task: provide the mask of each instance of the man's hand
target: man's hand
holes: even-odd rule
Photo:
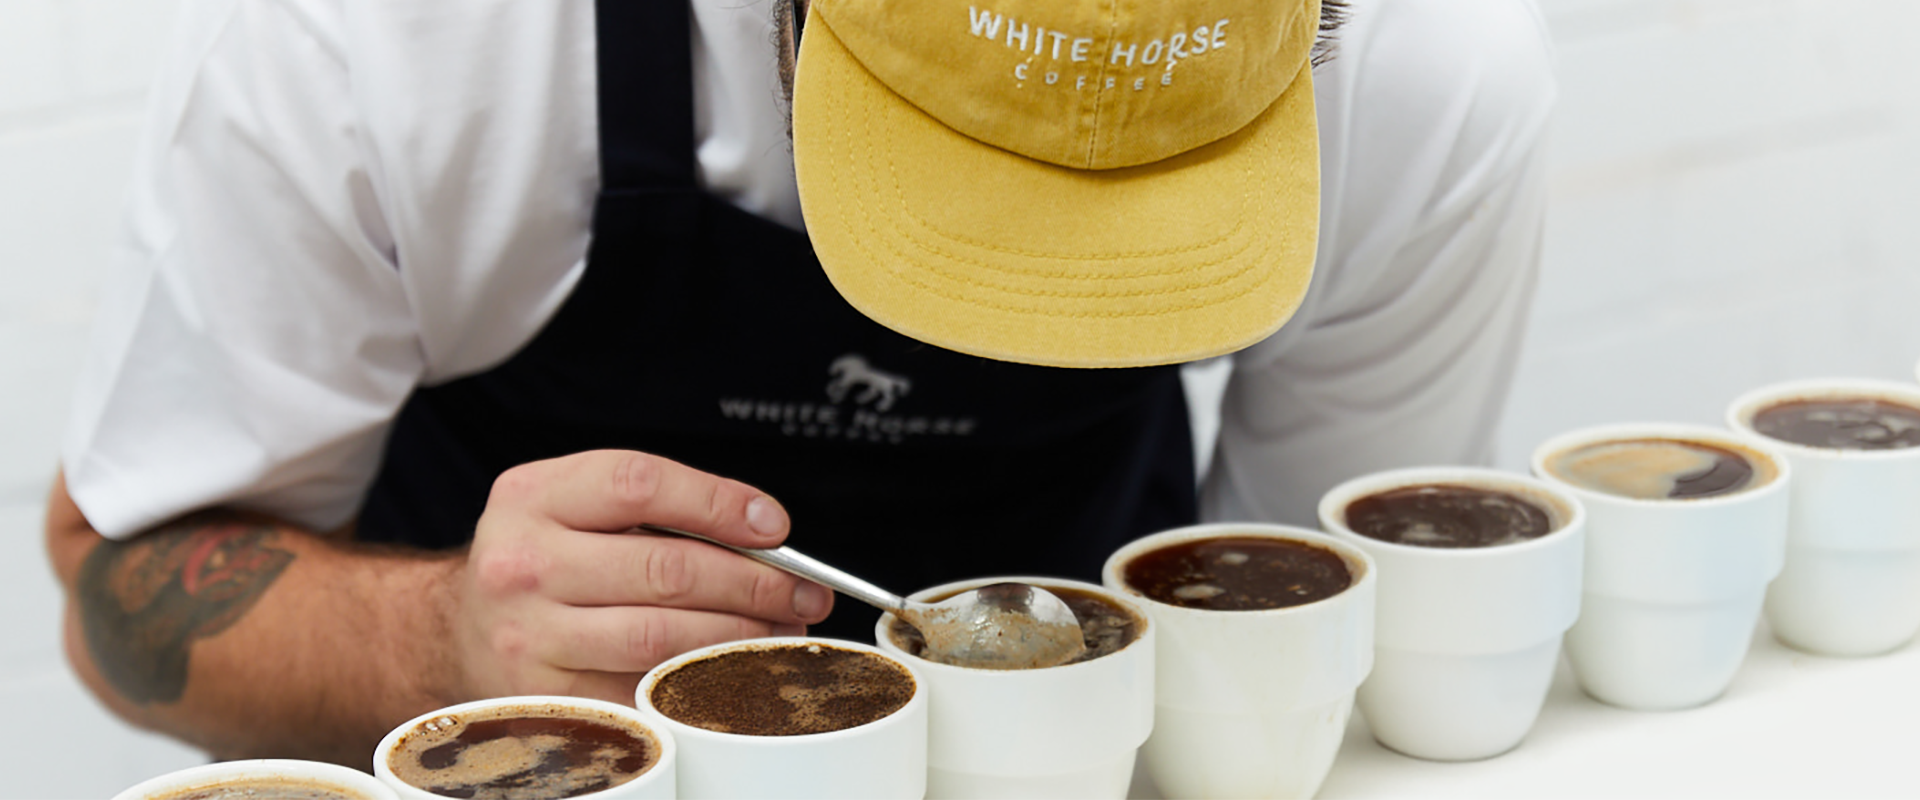
[[[591,452],[517,467],[499,478],[469,550],[439,551],[354,543],[346,530],[318,533],[254,514],[217,509],[186,516],[124,540],[108,540],[93,529],[58,479],[48,500],[48,557],[68,592],[65,625],[67,652],[78,676],[114,711],[135,725],[167,732],[222,758],[296,757],[360,766],[384,733],[414,715],[461,701],[510,694],[577,694],[629,704],[640,673],[674,654],[710,643],[799,630],[827,616],[830,592],[704,542],[631,533],[638,522],[662,523],[742,546],[776,546],[789,526],[784,510],[762,492],[659,458],[631,452]]]
[[[561,693],[630,703],[641,673],[673,655],[708,644],[750,637],[796,634],[826,616],[832,604],[831,591],[702,542],[631,532],[642,521],[679,528],[742,547],[775,547],[785,539],[789,523],[784,510],[768,496],[744,484],[710,475],[660,457],[626,451],[594,451],[523,465],[501,475],[495,483],[464,568],[457,573],[453,643],[469,697]]]

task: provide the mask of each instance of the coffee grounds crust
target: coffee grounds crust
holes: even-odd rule
[[[656,679],[647,697],[657,711],[684,724],[712,731],[755,736],[789,736],[822,733],[852,728],[880,720],[900,710],[912,699],[917,685],[912,674],[888,658],[861,651],[813,643],[729,650],[685,663]]]

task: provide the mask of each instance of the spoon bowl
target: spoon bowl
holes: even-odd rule
[[[935,603],[922,603],[905,599],[787,547],[760,549],[734,546],[703,535],[659,525],[641,524],[639,530],[677,536],[706,542],[833,589],[896,616],[919,631],[926,644],[921,655],[928,660],[965,667],[1000,670],[1042,668],[1068,663],[1085,652],[1085,640],[1077,617],[1061,598],[1041,588],[1021,583],[998,583],[963,592]]]
[[[892,613],[920,632],[924,641],[923,657],[937,662],[984,669],[1025,669],[1065,664],[1086,651],[1082,629],[1074,613],[1057,595],[1026,583],[997,583],[963,592],[935,603],[906,602]]]

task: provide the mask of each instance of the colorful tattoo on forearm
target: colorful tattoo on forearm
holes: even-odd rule
[[[187,684],[190,648],[194,641],[218,635],[244,616],[294,559],[294,553],[274,546],[282,533],[267,525],[193,517],[127,541],[104,541],[87,556],[75,586],[87,644],[99,671],[126,699],[139,704],[178,702]]]

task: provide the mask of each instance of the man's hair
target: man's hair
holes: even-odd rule
[[[807,0],[770,0],[773,4],[773,29],[772,36],[778,59],[777,65],[782,94],[780,100],[787,123],[787,141],[792,142],[792,116],[793,82],[801,26],[805,17]]]
[[[1311,63],[1313,67],[1319,67],[1331,60],[1336,55],[1337,32],[1348,20],[1350,11],[1348,0],[1321,0],[1321,11],[1316,42],[1312,50]]]

